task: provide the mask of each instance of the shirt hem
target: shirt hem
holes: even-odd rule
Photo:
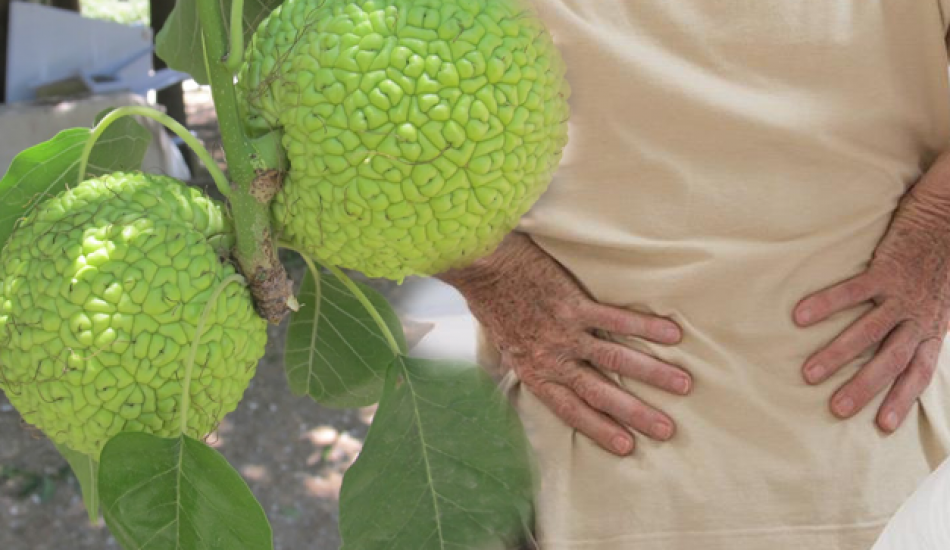
[[[683,531],[622,536],[605,539],[541,539],[537,541],[539,550],[623,550],[629,548],[640,550],[691,550],[697,548],[697,539],[701,540],[703,550],[735,550],[777,548],[784,550],[869,550],[890,518],[880,520],[840,525],[822,525],[787,528],[772,528],[705,531]]]

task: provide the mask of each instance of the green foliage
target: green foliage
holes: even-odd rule
[[[332,276],[319,276],[308,269],[297,297],[304,307],[292,315],[285,346],[285,367],[290,388],[296,395],[308,394],[316,401],[325,406],[342,408],[366,406],[378,402],[382,395],[386,372],[395,355],[369,313],[339,280]],[[406,345],[400,321],[385,298],[366,285],[356,284],[382,316],[404,352]]]
[[[198,0],[178,0],[174,9],[163,27],[156,37],[156,54],[173,69],[189,73],[195,81],[201,84],[209,84],[209,78],[205,64],[198,13]],[[248,39],[260,23],[283,0],[244,0],[244,35]],[[220,4],[224,20],[228,22],[231,6],[231,0],[222,0]]]
[[[89,516],[90,523],[98,522],[99,512],[99,499],[97,483],[99,464],[92,456],[75,451],[63,445],[56,445],[57,450],[67,461],[79,483],[85,507]]]
[[[149,0],[82,0],[80,4],[82,16],[89,18],[107,20],[125,24],[139,24],[148,25],[150,21]]]
[[[14,159],[8,171],[0,181],[0,243],[6,242],[18,220],[25,216],[44,200],[75,184],[77,180],[81,154],[91,131],[88,127],[63,130],[50,140],[34,146],[19,153]],[[87,171],[87,175],[100,175],[115,171],[139,169],[151,139],[151,133],[131,118],[125,118],[113,125],[105,132],[91,152]]]
[[[345,550],[479,548],[506,548],[519,541],[529,523],[532,498],[532,472],[529,466],[528,444],[518,419],[486,373],[476,366],[456,362],[424,360],[399,356],[393,361],[388,374],[384,395],[360,456],[344,477],[341,496],[340,527]]]
[[[110,440],[102,451],[99,485],[104,517],[112,533],[126,550],[230,550],[243,549],[266,550],[273,548],[271,528],[263,510],[242,478],[217,451],[196,440],[183,436],[173,439],[163,439],[149,434],[123,433]]]

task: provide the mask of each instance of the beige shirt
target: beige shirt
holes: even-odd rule
[[[950,347],[945,347],[935,380],[898,433],[885,437],[873,424],[881,397],[850,422],[834,419],[827,400],[870,356],[869,352],[820,387],[806,386],[800,371],[805,359],[852,323],[866,308],[849,311],[811,328],[801,329],[792,322],[791,311],[800,298],[864,270],[902,195],[950,143],[950,95],[945,44],[950,0],[533,0],[565,56],[573,92],[570,143],[551,187],[520,227],[576,275],[598,300],[674,318],[685,329],[684,342],[669,348],[630,338],[623,342],[689,369],[695,378],[693,395],[678,398],[631,380],[617,380],[636,395],[670,414],[679,424],[676,439],[660,444],[639,436],[636,455],[617,459],[565,426],[527,390],[516,384],[509,392],[529,430],[540,463],[537,532],[542,550],[743,550],[750,549],[867,550],[901,503],[950,450]]]

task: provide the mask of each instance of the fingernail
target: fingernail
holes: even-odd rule
[[[823,376],[825,371],[824,366],[818,363],[816,363],[807,367],[805,372],[806,380],[810,383],[815,383],[819,381]]]
[[[850,415],[854,408],[854,401],[849,397],[839,397],[836,401],[835,409],[840,416],[846,416]]]
[[[811,321],[813,313],[811,309],[807,307],[804,307],[799,309],[797,317],[800,324],[805,324]]]
[[[885,430],[890,431],[895,430],[898,426],[898,416],[896,412],[892,411],[886,414],[883,420],[883,426]]]
[[[678,328],[672,327],[667,327],[663,329],[663,334],[666,339],[671,340],[678,340],[680,337],[680,332]]]
[[[663,440],[669,439],[672,434],[672,426],[664,421],[657,421],[652,427],[652,432],[654,436],[658,439]]]
[[[629,439],[622,436],[618,436],[613,439],[612,444],[614,448],[618,453],[625,454],[629,453],[632,449],[632,441]]]
[[[673,386],[675,391],[681,394],[687,394],[690,389],[690,382],[688,378],[684,377],[680,377],[674,381]]]

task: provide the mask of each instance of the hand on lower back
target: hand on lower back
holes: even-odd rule
[[[564,268],[523,234],[512,233],[494,254],[471,267],[442,274],[439,278],[458,288],[466,298],[473,314],[483,326],[489,339],[501,353],[503,367],[513,369],[523,384],[564,421],[610,452],[624,456],[634,449],[634,431],[658,440],[666,440],[673,436],[676,427],[669,417],[629,393],[601,372],[608,371],[681,395],[688,393],[692,383],[689,374],[680,368],[648,355],[596,336],[605,332],[636,337],[671,346],[681,339],[681,331],[676,324],[667,319],[600,304],[593,300]]]
[[[887,394],[876,415],[878,426],[887,433],[895,431],[904,421],[934,376],[950,317],[950,154],[944,154],[934,163],[925,176],[904,195],[866,270],[855,276],[811,295],[798,304],[794,312],[796,322],[805,327],[819,323],[839,312],[873,303],[871,308],[832,341],[809,357],[803,367],[806,382],[821,384],[867,350],[874,349],[873,357],[855,371],[851,379],[835,392],[831,402],[831,411],[840,418],[852,418],[882,392]]]

